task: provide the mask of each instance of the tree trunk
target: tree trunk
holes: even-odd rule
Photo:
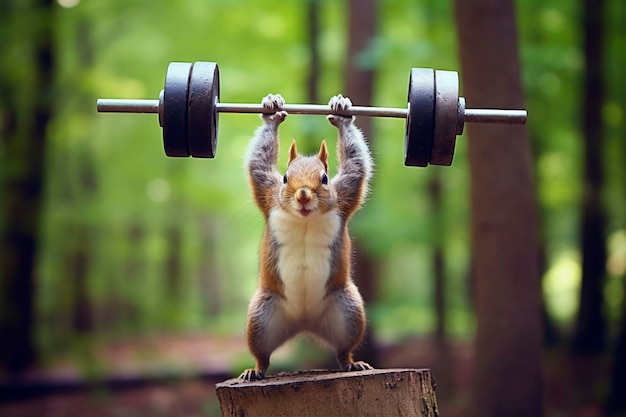
[[[365,67],[361,59],[361,54],[369,48],[374,39],[376,32],[376,2],[372,0],[349,0],[349,24],[348,57],[345,73],[345,95],[349,97],[355,105],[368,106],[372,105],[374,72],[372,63]],[[366,304],[375,300],[378,265],[377,261],[368,257],[365,247],[356,240],[355,245],[355,281],[358,286]],[[359,349],[355,353],[359,360],[363,360],[375,366],[378,361],[378,354],[371,329],[368,328],[364,341]],[[372,147],[372,127],[371,118],[362,117],[357,122]]]
[[[79,333],[86,334],[92,332],[94,327],[94,310],[89,291],[89,271],[92,263],[93,243],[95,232],[93,225],[81,215],[71,219],[68,229],[73,231],[73,241],[67,253],[69,260],[69,268],[68,275],[74,283],[73,328]],[[80,180],[76,189],[72,189],[73,181],[69,178],[64,178],[67,193],[74,207],[89,207],[93,204],[98,191],[98,179],[95,170],[95,161],[89,145],[89,137],[84,137],[84,143],[74,155]],[[75,69],[77,73],[87,70],[93,66],[93,44],[91,34],[91,27],[85,19],[81,19],[77,25],[77,31],[75,39],[80,65]],[[88,114],[92,111],[90,107],[93,103],[91,95],[80,94],[81,107],[74,111]]]
[[[617,341],[614,349],[613,360],[613,366],[611,378],[611,385],[609,394],[606,405],[606,412],[607,416],[622,416],[626,415],[626,328],[626,296],[622,300],[622,308],[621,327]],[[626,277],[622,277],[624,288],[624,293],[626,293]]]
[[[292,374],[279,374],[260,381],[252,382],[243,382],[238,379],[227,380],[215,386],[223,417],[245,416],[250,417],[289,417],[293,416],[358,417],[375,416],[396,417],[434,417],[439,416],[435,393],[435,384],[429,369],[386,369],[354,372],[309,371]]]
[[[602,160],[603,125],[602,116],[602,107],[604,103],[604,92],[602,83],[603,71],[603,22],[604,0],[583,0],[583,18],[585,69],[582,113],[584,140],[584,182],[581,235],[582,271],[582,283],[580,291],[580,301],[573,344],[574,351],[584,354],[600,353],[606,347],[607,325],[603,310],[604,299],[603,290],[606,260],[605,231],[606,220],[601,195],[603,183]]]
[[[446,330],[445,270],[443,244],[441,237],[443,232],[442,227],[442,218],[441,181],[439,176],[436,172],[430,180],[429,189],[430,198],[432,205],[432,215],[434,223],[436,241],[433,248],[433,255],[432,259],[433,263],[434,293],[433,295],[436,318],[435,335],[436,341],[441,348],[445,342]]]
[[[626,296],[622,296],[621,305],[621,321],[618,336],[613,353],[612,373],[609,394],[606,405],[606,416],[626,416]],[[606,88],[608,99],[618,103],[622,109],[626,109],[626,86],[621,78],[626,70],[626,51],[620,42],[614,42],[611,49],[605,52],[612,57],[611,62],[613,67],[610,88]],[[605,27],[607,39],[626,39],[626,28],[623,23],[626,16],[626,9],[622,0],[615,0],[606,3],[609,9],[607,11],[611,17]],[[621,196],[622,208],[626,207],[626,187],[624,187],[624,179],[626,179],[626,164],[623,163],[626,159],[626,143],[623,139],[626,135],[626,124],[622,121],[615,129],[614,133],[620,144],[619,151],[622,163],[621,167]],[[624,295],[626,295],[626,273],[622,272],[621,277]],[[624,227],[624,214],[622,210],[622,227]]]
[[[527,129],[521,125],[467,125],[471,179],[472,266],[476,282],[476,313],[477,317],[476,356],[472,389],[473,415],[482,417],[499,416],[542,416],[542,328],[539,267],[538,229],[530,147]],[[474,108],[523,108],[523,99],[520,77],[513,0],[456,0],[455,4],[465,93],[468,105]]]
[[[67,254],[68,258],[68,272],[73,282],[68,285],[73,285],[73,297],[72,326],[75,331],[81,334],[87,334],[93,330],[93,321],[91,299],[89,295],[88,275],[89,267],[91,260],[91,240],[86,226],[82,224],[77,224],[73,226],[73,241],[70,250]]]
[[[307,97],[310,103],[318,103],[319,99],[319,80],[320,68],[319,39],[320,29],[319,16],[320,0],[309,0],[307,4],[307,14],[309,40],[309,54],[310,58],[309,73],[307,77]]]
[[[121,276],[121,280],[115,283],[117,291],[110,300],[107,300],[107,305],[111,315],[110,319],[114,329],[117,330],[129,324],[133,330],[138,330],[145,325],[146,311],[144,302],[134,294],[141,295],[142,293],[139,289],[146,278],[146,259],[142,254],[140,249],[144,244],[146,236],[145,224],[138,222],[128,225],[126,241],[132,249],[127,251],[125,262]],[[131,297],[127,294],[133,294]]]
[[[168,301],[171,305],[172,308],[176,308],[181,299],[182,287],[181,277],[183,267],[181,258],[182,254],[183,238],[179,225],[168,225],[166,231],[166,239],[168,243],[168,253],[165,262],[165,269],[168,297]]]
[[[10,77],[1,76],[0,109],[6,121],[1,123],[4,146],[4,157],[0,164],[4,169],[1,187],[4,206],[0,218],[0,232],[2,236],[0,243],[0,297],[0,334],[3,341],[0,345],[0,365],[12,372],[22,371],[36,361],[36,350],[33,335],[34,326],[35,258],[38,247],[44,163],[47,142],[46,131],[52,115],[53,95],[53,73],[54,61],[53,50],[54,0],[40,0],[27,3],[31,6],[17,6],[17,1],[1,7],[2,23],[5,28],[11,23],[12,15],[29,13],[33,16],[27,29],[16,36],[31,38],[22,43],[25,62],[4,63],[8,66],[23,66],[27,68],[22,75],[24,79],[17,82]]]
[[[229,305],[233,300],[226,299],[221,287],[221,277],[216,267],[217,261],[216,247],[219,240],[217,236],[216,226],[216,222],[212,217],[204,216],[197,219],[200,226],[203,251],[203,255],[200,266],[200,279],[202,304],[208,317],[215,318],[219,316],[224,305]]]

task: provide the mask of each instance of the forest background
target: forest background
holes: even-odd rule
[[[221,115],[218,154],[214,160],[166,158],[164,154],[156,116],[96,114],[97,97],[158,98],[168,62],[216,61],[220,66],[221,99],[225,102],[258,102],[268,93],[281,93],[289,103],[323,102],[345,89],[348,64],[373,74],[370,104],[405,108],[410,67],[425,67],[462,71],[453,1],[377,1],[373,33],[354,57],[350,53],[350,19],[358,19],[358,2],[310,1],[96,1],[4,1],[0,7],[0,181],[0,217],[3,239],[0,283],[1,351],[7,384],[16,373],[72,365],[80,375],[97,379],[109,374],[96,353],[127,340],[200,336],[205,343],[229,343],[230,356],[218,352],[202,366],[234,374],[252,362],[242,338],[247,303],[256,285],[257,253],[263,222],[252,200],[243,170],[243,153],[260,119],[255,115]],[[579,403],[554,406],[556,410],[601,410],[625,380],[614,377],[626,338],[626,134],[626,84],[623,79],[626,51],[625,7],[620,0],[575,2],[519,0],[516,5],[520,63],[539,212],[540,258],[547,358],[592,358],[590,367],[605,366],[593,387]],[[366,286],[372,355],[419,340],[437,340],[469,347],[476,329],[472,290],[468,134],[458,138],[452,167],[407,168],[403,164],[404,122],[374,118],[368,129],[377,168],[369,202],[351,224],[360,259],[374,274]],[[281,128],[283,150],[293,137],[304,152],[312,152],[324,138],[333,150],[336,132],[323,117],[291,115]],[[298,342],[278,355],[276,369],[299,369],[303,362],[323,365],[327,355]],[[589,7],[598,11],[601,49],[592,67],[584,44]],[[598,92],[599,136],[588,137],[585,125],[589,90]],[[155,372],[192,372],[193,366],[151,359]],[[584,257],[594,256],[602,271],[585,281]],[[15,272],[13,260],[31,254],[31,270]],[[598,241],[584,233],[590,210]],[[16,234],[16,212],[31,228]],[[589,86],[588,69],[597,67],[599,84]],[[434,363],[414,363],[406,365],[435,367]],[[283,151],[279,165],[283,170],[287,157]],[[41,196],[41,206],[29,204]]]

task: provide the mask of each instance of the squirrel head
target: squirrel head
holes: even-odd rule
[[[325,141],[322,141],[319,153],[313,156],[303,156],[298,153],[294,139],[289,149],[288,167],[283,179],[283,184],[280,197],[282,208],[301,218],[313,217],[327,212],[334,207],[334,199],[328,173],[328,150]]]

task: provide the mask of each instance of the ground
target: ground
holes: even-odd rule
[[[119,342],[99,349],[96,356],[104,364],[109,378],[105,384],[96,377],[85,379],[78,370],[76,363],[68,361],[44,370],[32,370],[21,381],[32,384],[38,381],[48,381],[60,389],[21,398],[0,395],[0,417],[83,417],[123,417],[127,416],[210,417],[221,415],[214,388],[215,383],[228,378],[230,369],[239,367],[235,360],[246,352],[245,342],[241,336],[220,339],[194,334],[136,338]],[[418,338],[405,341],[399,344],[382,347],[382,368],[398,367],[431,368],[437,380],[437,392],[440,415],[446,417],[467,416],[471,378],[472,348],[469,342],[455,342],[442,345],[431,339]],[[546,354],[546,402],[549,416],[598,417],[602,415],[599,404],[606,386],[607,361],[601,358],[591,359],[575,358],[566,355]]]

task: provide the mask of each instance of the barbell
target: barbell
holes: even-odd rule
[[[219,68],[215,62],[200,62],[192,63],[173,62],[168,65],[164,86],[157,100],[115,99],[97,99],[97,112],[148,113],[157,113],[163,132],[163,142],[166,155],[172,157],[193,157],[212,158],[216,155],[219,113],[265,113],[269,112],[260,104],[220,103]],[[464,97],[459,97],[459,84],[457,72],[414,67],[410,72],[407,108],[372,107],[352,106],[348,111],[333,113],[346,116],[389,117],[406,119],[405,142],[405,166],[452,165],[456,136],[462,134],[465,123],[492,123],[525,124],[527,116],[527,110],[466,109]],[[313,114],[326,115],[332,113],[329,106],[309,104],[285,104],[282,109],[290,114]]]

